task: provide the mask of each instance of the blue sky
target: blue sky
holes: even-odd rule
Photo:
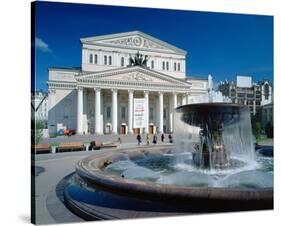
[[[104,6],[83,4],[36,2],[36,19],[35,23],[36,49],[36,89],[47,90],[48,68],[52,66],[69,67],[79,67],[81,63],[81,51],[80,38],[85,37],[139,30],[185,50],[188,52],[186,68],[187,75],[205,77],[211,73],[216,82],[223,80],[233,80],[237,74],[250,75],[257,81],[267,78],[273,81],[273,16],[246,15],[172,10]]]

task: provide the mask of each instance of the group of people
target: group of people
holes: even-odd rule
[[[147,133],[146,136],[146,144],[149,145],[150,143],[151,135]],[[153,137],[152,142],[153,144],[157,144],[157,139],[158,139],[156,134],[154,134]],[[142,139],[140,134],[138,134],[137,137],[138,144],[139,146],[142,142]],[[170,134],[169,133],[168,140],[169,138],[169,143],[173,143],[172,135]],[[165,137],[163,133],[161,136],[161,142],[163,143],[165,141]]]

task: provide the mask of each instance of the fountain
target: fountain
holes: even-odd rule
[[[176,108],[174,114],[174,145],[161,145],[117,150],[105,152],[99,152],[78,162],[75,173],[69,181],[64,193],[67,206],[76,213],[86,219],[109,219],[163,216],[193,213],[269,209],[273,209],[273,160],[272,156],[263,155],[261,151],[256,154],[253,144],[249,111],[247,107],[229,103],[215,102],[213,96],[211,97],[212,88],[210,85],[208,96],[213,99],[207,103],[189,104]]]
[[[194,104],[182,106],[176,109],[175,114],[176,127],[175,134],[177,149],[193,152],[193,162],[202,167],[213,169],[214,168],[225,168],[230,166],[230,155],[240,154],[240,156],[250,161],[254,161],[254,148],[251,133],[251,127],[249,113],[246,106],[241,106],[233,104],[215,103],[206,103],[204,104]],[[232,144],[233,139],[235,139],[235,145]]]

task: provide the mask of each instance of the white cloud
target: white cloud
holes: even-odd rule
[[[35,45],[36,49],[37,49],[43,52],[51,52],[51,50],[46,42],[45,42],[41,39],[37,37],[35,39]]]

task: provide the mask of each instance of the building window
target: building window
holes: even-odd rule
[[[180,63],[178,63],[178,71],[180,71]]]
[[[107,119],[110,119],[111,117],[111,108],[109,105],[106,109],[106,115]]]
[[[93,55],[91,53],[89,56],[89,63],[93,63]]]
[[[153,108],[149,108],[149,120],[152,121],[153,119],[153,112],[154,114],[153,110],[155,110]]]
[[[164,108],[163,114],[163,118],[166,119],[166,108]]]
[[[98,55],[96,53],[94,56],[94,63],[97,64],[98,64]]]
[[[109,56],[109,65],[112,65],[112,58],[113,57]]]
[[[154,60],[152,60],[151,63],[151,69],[154,69]]]
[[[124,67],[124,57],[121,57],[121,66]]]
[[[166,70],[169,70],[169,62],[166,62]]]
[[[107,56],[105,54],[104,59],[104,65],[107,65]]]
[[[162,70],[165,70],[165,62],[163,60],[162,65]]]
[[[265,84],[264,88],[264,92],[265,100],[268,100],[269,98],[269,85],[267,84]]]
[[[124,120],[126,119],[126,109],[127,108],[123,107],[121,109],[121,119]]]
[[[176,71],[176,67],[177,67],[176,63],[174,63],[174,71]]]

